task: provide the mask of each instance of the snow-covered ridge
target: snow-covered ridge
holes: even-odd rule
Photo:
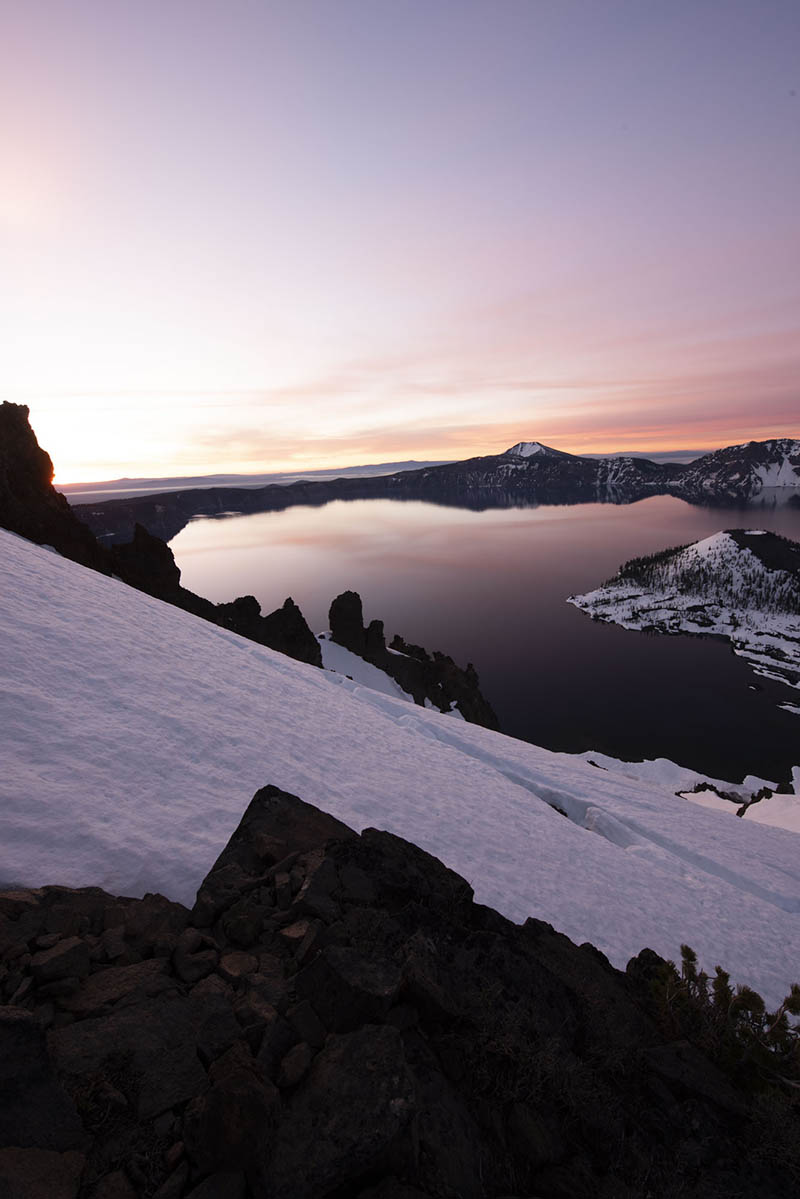
[[[800,857],[795,834],[706,811],[675,796],[668,785],[638,781],[424,709],[290,659],[8,534],[0,533],[2,570],[0,724],[0,883],[94,885],[133,895],[153,889],[187,902],[232,832],[255,789],[271,781],[357,827],[386,827],[438,856],[472,882],[478,899],[518,921],[532,915],[548,921],[578,941],[590,940],[620,965],[645,945],[674,958],[682,941],[695,946],[705,966],[723,965],[775,1003],[783,997],[800,961]]]
[[[568,601],[597,619],[616,623],[631,629],[653,629],[668,633],[712,634],[727,637],[736,653],[745,658],[757,674],[800,688],[800,545],[762,530],[732,530],[715,534],[698,542],[627,563],[612,580],[592,592],[570,597]]]
[[[770,488],[800,488],[800,441],[790,438],[776,438],[760,442],[751,442],[725,448],[691,462],[682,479],[682,489],[692,495],[725,496],[751,498]]]

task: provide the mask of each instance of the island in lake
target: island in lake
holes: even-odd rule
[[[598,589],[570,597],[568,601],[596,619],[638,630],[713,635],[728,638],[736,654],[745,658],[757,674],[800,689],[800,544],[767,531],[735,529],[718,533],[689,545],[676,547],[626,562],[614,577]],[[787,702],[780,706],[800,715],[800,705]]]

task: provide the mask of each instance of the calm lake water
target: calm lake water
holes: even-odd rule
[[[388,638],[398,631],[408,640],[449,653],[461,666],[472,660],[505,732],[565,752],[595,749],[627,760],[663,756],[719,777],[738,780],[747,773],[788,782],[791,767],[800,762],[800,719],[778,708],[779,701],[798,698],[798,691],[756,677],[720,640],[642,634],[595,622],[564,601],[568,595],[597,587],[627,559],[735,527],[767,528],[800,541],[800,509],[769,504],[735,511],[697,507],[670,497],[656,497],[625,506],[593,504],[477,512],[416,502],[370,501],[335,502],[320,508],[296,507],[284,512],[192,521],[171,543],[186,587],[217,602],[252,593],[269,612],[291,594],[316,632],[326,629],[329,603],[341,590],[352,589],[361,593],[366,620],[382,618]]]

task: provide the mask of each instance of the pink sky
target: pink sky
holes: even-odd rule
[[[800,12],[795,0],[755,2],[643,4],[630,0],[459,1],[328,0],[144,0],[138,5],[30,0],[4,10],[0,84],[0,398],[26,403],[62,482],[119,476],[266,470],[496,452],[521,439],[539,439],[573,451],[707,447],[781,434],[800,435]]]

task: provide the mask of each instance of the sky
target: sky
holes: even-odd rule
[[[0,0],[0,398],[30,405],[33,427],[56,463],[56,482],[227,471],[286,470],[404,459],[461,458],[534,438],[573,452],[705,448],[800,431],[800,9],[792,0],[129,0]]]

